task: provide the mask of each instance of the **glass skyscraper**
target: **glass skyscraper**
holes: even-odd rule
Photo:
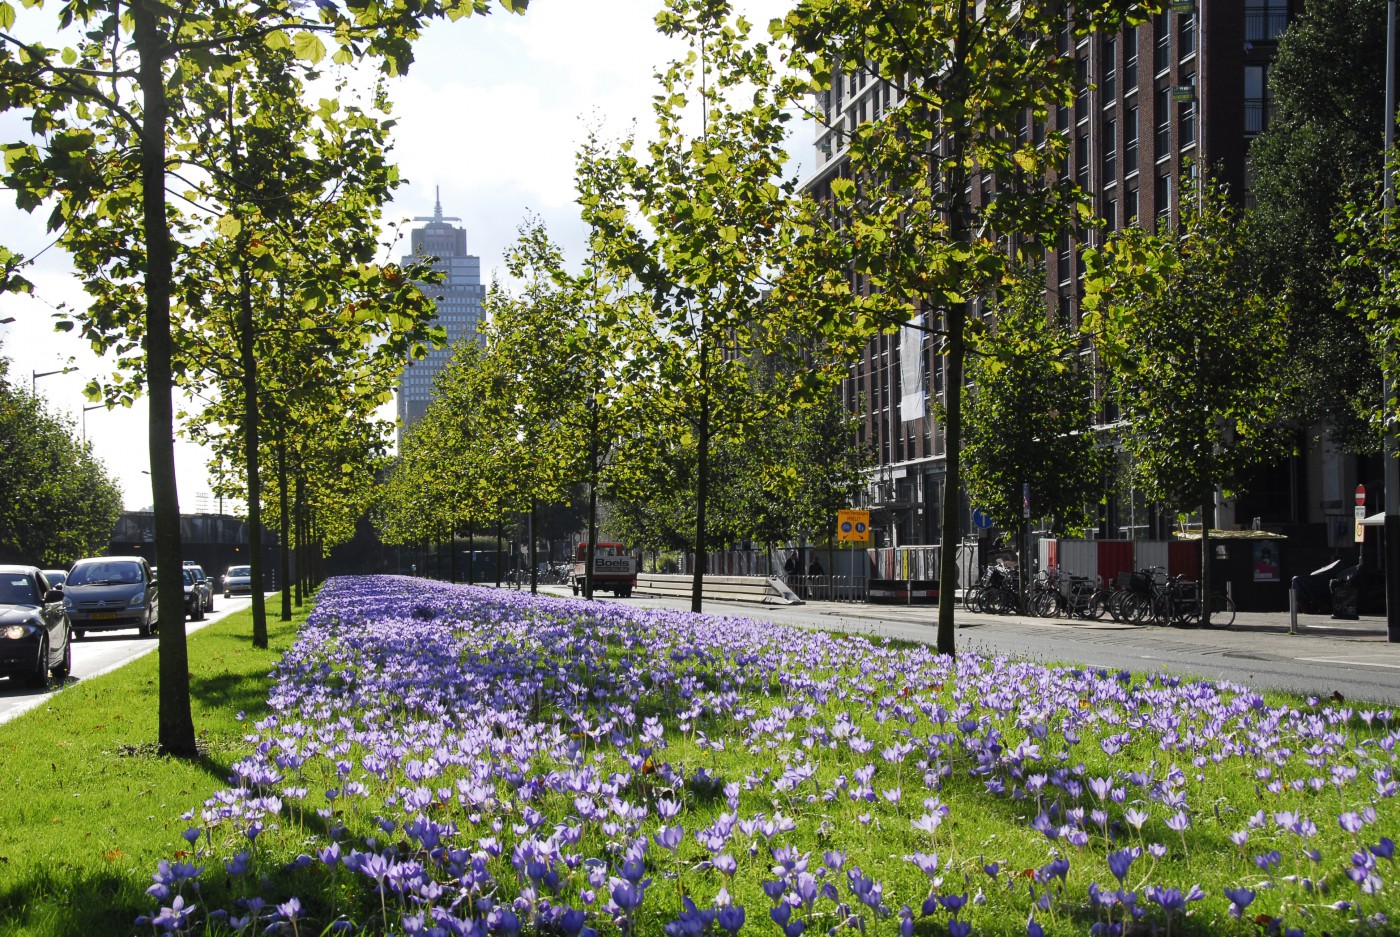
[[[482,304],[484,289],[481,283],[479,257],[467,253],[467,240],[464,228],[450,223],[461,219],[443,215],[439,193],[433,217],[414,218],[427,224],[411,230],[411,252],[403,258],[404,266],[430,259],[434,269],[445,273],[445,281],[428,289],[437,304],[437,323],[445,327],[450,346],[431,350],[425,360],[407,360],[400,379],[398,396],[399,438],[424,414],[433,394],[433,382],[452,356],[451,345],[468,338],[481,341]]]

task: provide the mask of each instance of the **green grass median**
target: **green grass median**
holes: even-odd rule
[[[178,853],[187,824],[179,817],[227,784],[231,765],[246,753],[248,724],[235,719],[241,710],[251,722],[265,711],[270,672],[292,643],[310,605],[288,622],[269,621],[269,649],[253,648],[251,610],[234,613],[188,637],[193,717],[202,755],[197,761],[185,761],[157,755],[158,654],[150,654],[114,672],[70,684],[46,703],[0,728],[0,935],[82,935],[131,934],[136,915],[150,912],[151,900],[145,892],[157,863]]]

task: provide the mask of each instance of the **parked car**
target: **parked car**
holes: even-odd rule
[[[65,585],[69,573],[65,570],[61,569],[41,570],[46,579],[50,588],[62,589]]]
[[[247,565],[229,566],[223,578],[223,591],[226,598],[238,593],[244,593],[251,594],[252,590],[251,577],[251,567]]]
[[[215,587],[212,579],[207,576],[200,565],[191,561],[184,561],[184,567],[194,573],[202,598],[204,612],[209,612],[214,610],[213,596]]]
[[[150,635],[158,629],[158,598],[155,571],[144,558],[137,556],[115,556],[82,559],[73,564],[64,591],[64,599],[75,635],[81,638],[86,631],[137,628],[142,636]]]
[[[199,582],[193,570],[189,567],[183,567],[182,572],[184,592],[184,608],[185,614],[189,620],[194,621],[203,620],[205,613],[203,592]]]
[[[34,687],[46,687],[50,674],[61,679],[70,674],[72,662],[71,647],[72,629],[65,609],[63,592],[52,588],[42,572],[35,566],[0,566],[0,674],[19,677]]]

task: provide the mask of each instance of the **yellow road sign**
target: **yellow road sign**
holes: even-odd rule
[[[837,541],[847,541],[864,542],[870,539],[870,512],[866,510],[847,509],[837,511]]]

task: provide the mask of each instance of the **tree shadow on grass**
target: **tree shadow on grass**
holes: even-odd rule
[[[145,884],[134,875],[117,870],[94,872],[79,870],[66,871],[42,868],[35,870],[29,879],[12,884],[0,892],[0,933],[42,934],[46,937],[101,937],[132,934],[136,917],[156,911],[154,900],[144,893]]]

